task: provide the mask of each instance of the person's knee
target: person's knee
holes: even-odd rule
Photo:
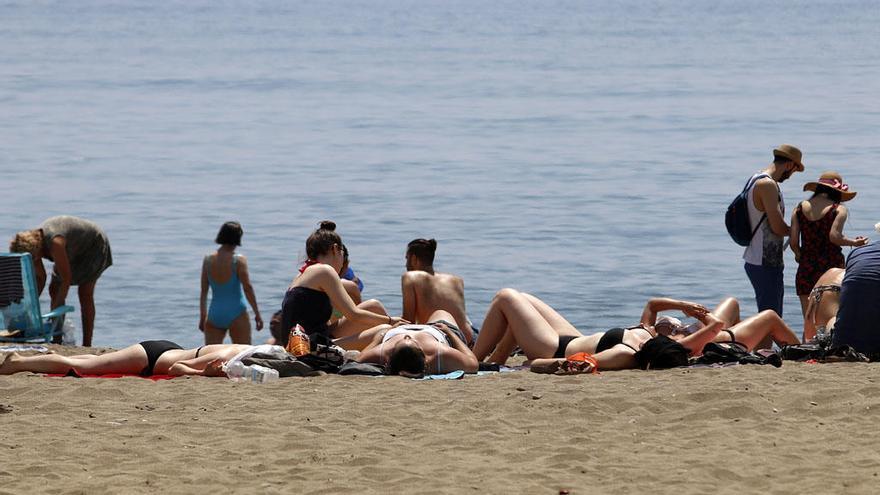
[[[759,320],[775,323],[783,322],[781,318],[775,310],[771,309],[767,309],[758,313],[757,318]]]
[[[388,314],[385,308],[379,300],[375,299],[370,299],[363,302],[358,306],[361,308],[375,313]]]
[[[520,294],[517,290],[510,288],[505,288],[498,291],[494,296],[494,300],[500,303],[511,302],[517,298]]]
[[[736,298],[732,297],[727,297],[727,298],[723,300],[722,304],[727,306],[734,310],[738,313],[740,312],[740,306],[739,302]]]

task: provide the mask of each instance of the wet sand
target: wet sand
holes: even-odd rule
[[[598,375],[559,377],[523,372],[468,377],[458,381],[416,381],[394,377],[337,377],[292,378],[261,386],[199,377],[156,382],[138,378],[110,379],[49,378],[25,373],[0,378],[0,493],[309,493],[558,493],[562,489],[574,494],[603,493],[875,493],[880,487],[880,367],[876,364],[806,364],[787,362],[782,367],[738,366],[724,368],[607,372]]]

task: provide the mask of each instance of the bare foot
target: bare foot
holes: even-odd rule
[[[20,361],[20,357],[17,353],[13,352],[8,355],[0,365],[0,375],[7,375],[12,374],[18,371],[15,365]]]

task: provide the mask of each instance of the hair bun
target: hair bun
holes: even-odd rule
[[[437,241],[434,239],[432,238],[428,240],[428,244],[431,248],[432,250],[436,250],[437,245]]]
[[[336,227],[336,226],[335,222],[327,220],[323,221],[321,221],[319,225],[319,230],[322,230],[335,231]]]

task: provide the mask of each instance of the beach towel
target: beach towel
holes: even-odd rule
[[[178,377],[169,375],[158,375],[142,376],[138,374],[105,374],[101,375],[79,374],[72,370],[65,374],[45,374],[42,376],[53,378],[73,377],[78,378],[106,378],[111,379],[131,377],[148,379],[153,381],[168,380]]]
[[[455,380],[462,379],[466,373],[462,370],[457,370],[444,374],[426,375],[422,377],[416,379],[423,380]]]

